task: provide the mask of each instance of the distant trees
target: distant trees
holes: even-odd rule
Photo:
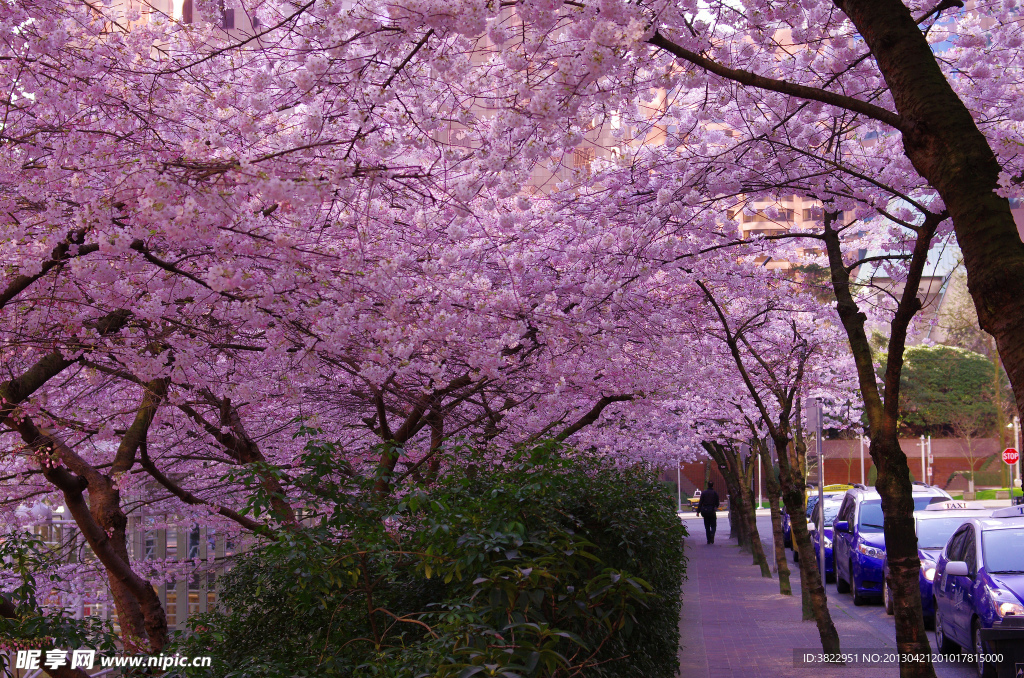
[[[941,346],[916,346],[907,348],[904,354],[905,363],[901,380],[899,428],[902,434],[910,436],[927,435],[975,438],[998,435],[999,424],[1003,419],[1002,405],[1012,401],[1005,375],[1000,367],[997,382],[992,361],[982,354],[961,348]]]

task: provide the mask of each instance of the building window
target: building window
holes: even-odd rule
[[[167,583],[166,591],[165,614],[168,626],[174,628],[177,624],[177,593],[174,582]]]
[[[595,157],[595,152],[593,148],[578,148],[574,150],[573,159],[573,167],[579,169],[585,169],[589,170]]]
[[[188,544],[187,559],[192,560],[200,557],[199,553],[200,539],[200,529],[198,526],[194,526],[189,534]]]

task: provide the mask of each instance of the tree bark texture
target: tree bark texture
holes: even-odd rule
[[[722,469],[732,499],[729,503],[731,531],[735,534],[741,547],[750,548],[754,565],[758,565],[763,577],[771,577],[771,571],[765,555],[756,524],[756,517],[753,507],[753,499],[749,486],[755,455],[748,456],[748,463],[744,464],[737,449],[732,445],[727,445],[711,442],[704,442],[703,446]]]
[[[909,465],[898,439],[899,389],[907,331],[911,320],[922,304],[917,297],[931,239],[943,216],[929,214],[919,230],[903,291],[890,326],[890,341],[883,379],[884,399],[878,388],[871,350],[864,326],[867,317],[860,310],[852,294],[849,274],[843,262],[838,233],[830,227],[833,215],[826,215],[824,238],[839,315],[847,335],[857,368],[859,384],[869,423],[870,444],[869,451],[877,470],[876,488],[881,496],[883,525],[889,569],[889,582],[894,598],[896,640],[901,654],[930,657],[930,647],[925,631],[918,581],[920,564],[913,515],[914,507]],[[933,678],[935,674],[931,661],[901,663],[901,677],[906,678]]]
[[[900,120],[905,152],[917,171],[939,192],[953,221],[958,243],[962,249],[970,293],[976,307],[981,327],[994,336],[1018,403],[1024,403],[1024,246],[1015,225],[1008,200],[996,194],[1001,166],[966,106],[955,93],[939,67],[929,44],[906,6],[898,0],[835,0],[835,4],[850,18],[869,47],[893,97]]]
[[[790,572],[785,550],[781,510],[780,506],[781,496],[781,487],[766,446],[763,442],[759,441],[757,445],[761,459],[764,464],[763,475],[770,508],[772,526],[775,562],[779,580],[780,595],[792,595]]]
[[[801,581],[805,583],[807,595],[822,643],[823,652],[840,653],[840,644],[838,634],[828,609],[825,589],[809,535],[804,504],[805,486],[803,476],[795,472],[800,467],[796,459],[790,459],[790,448],[788,436],[780,436],[773,439],[779,451],[780,481],[783,501],[790,516],[791,536],[795,550],[799,552],[800,562]]]

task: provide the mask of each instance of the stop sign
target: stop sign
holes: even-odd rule
[[[1010,465],[1018,463],[1019,458],[1019,453],[1016,449],[1008,448],[1002,452],[1002,458],[1005,463]]]

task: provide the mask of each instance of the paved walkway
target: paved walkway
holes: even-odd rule
[[[794,648],[820,653],[820,639],[813,621],[801,621],[799,579],[794,565],[792,583],[795,596],[779,595],[777,578],[762,578],[749,553],[740,551],[735,541],[728,539],[728,521],[720,514],[718,536],[714,545],[706,545],[702,521],[684,516],[691,536],[685,540],[688,578],[683,587],[683,608],[681,620],[680,678],[721,678],[739,676],[746,678],[775,678],[781,676],[820,678],[868,676],[881,678],[900,675],[897,666],[794,667]],[[863,648],[894,649],[894,645],[864,621],[833,609],[833,616],[843,648]],[[770,553],[770,533],[766,552]]]

